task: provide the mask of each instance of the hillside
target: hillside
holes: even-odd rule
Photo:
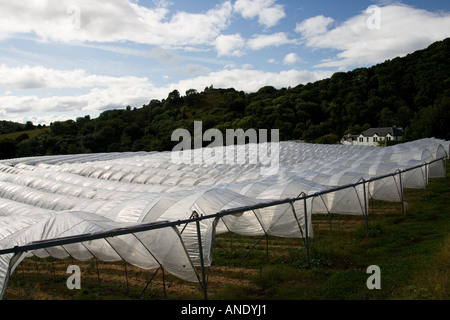
[[[98,118],[92,119],[88,116],[69,121],[52,123],[49,130],[43,130],[40,134],[13,140],[0,137],[1,158],[74,153],[132,151],[171,150],[176,143],[171,141],[171,133],[178,128],[193,129],[193,121],[201,119],[203,130],[214,127],[224,132],[228,129],[280,129],[280,140],[298,139],[318,143],[337,143],[343,134],[360,132],[370,127],[394,125],[405,129],[405,140],[413,140],[426,137],[433,137],[450,140],[450,38],[432,44],[426,49],[417,51],[401,58],[396,58],[368,68],[359,68],[352,71],[335,73],[331,78],[290,88],[277,89],[268,85],[253,93],[245,93],[232,88],[216,89],[211,86],[200,92],[189,90],[183,95],[177,90],[170,92],[165,100],[153,99],[141,108],[129,108],[104,111]],[[8,132],[11,132],[12,124],[8,124]]]

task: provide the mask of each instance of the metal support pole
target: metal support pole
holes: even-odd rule
[[[199,253],[201,265],[202,281],[202,286],[204,294],[204,299],[207,300],[207,285],[205,275],[205,271],[203,253],[202,242],[201,238],[200,225],[200,221],[198,213],[194,211],[193,216],[195,220],[196,224],[198,241]]]
[[[100,277],[98,264],[98,260],[95,256],[96,265],[97,275],[98,283],[98,285],[99,291],[101,287],[100,282]]]
[[[165,274],[164,269],[165,268],[161,267],[162,272],[163,286],[163,290],[164,298],[166,298],[166,289],[165,278]]]
[[[269,261],[268,254],[268,236],[269,236],[267,231],[265,229],[263,224],[256,213],[255,210],[252,210],[252,211],[259,223],[265,234],[266,242],[266,259],[267,263]],[[255,245],[252,249],[257,245],[255,243]],[[260,239],[261,240],[262,236]]]
[[[400,191],[401,198],[402,214],[404,215],[406,214],[405,209],[404,197],[403,192],[402,175],[402,173],[403,172],[399,171],[399,175]]]
[[[368,231],[368,206],[366,192],[366,188],[365,181],[363,178],[363,184],[364,202],[364,211],[366,227],[366,231]]]
[[[36,269],[37,281],[39,281],[40,280],[39,273],[38,263],[36,259],[35,260],[35,265]]]
[[[444,161],[444,166],[445,182],[445,189],[449,188],[448,187],[447,176],[447,159],[448,157],[446,152],[446,156],[443,161]]]
[[[53,272],[54,282],[56,282],[56,272],[54,262],[54,260],[50,261],[52,262],[52,266]]]
[[[295,208],[292,201],[291,203],[290,201],[291,208],[293,212],[294,217],[297,222],[297,226],[298,225],[301,236],[304,237],[303,234],[303,232],[298,218],[296,213]]]
[[[374,214],[374,200],[373,195],[370,194],[370,185],[371,181],[368,182],[368,187],[367,192],[369,197],[369,201],[368,199],[369,203],[371,199],[372,205],[371,204],[372,209],[372,214]],[[394,181],[395,183],[395,179],[394,177]]]
[[[331,232],[332,226],[332,215],[329,209],[328,208],[328,207],[323,198],[321,194],[320,196],[319,196],[322,201],[323,204],[327,211],[327,215],[329,219],[329,226]]]
[[[233,250],[233,233],[231,232],[229,232],[230,245],[230,249]]]
[[[304,210],[305,228],[305,233],[306,231],[305,240],[306,251],[307,261],[307,268],[311,267],[310,266],[309,251],[309,239],[308,224],[307,211],[307,207],[306,198],[304,198]]]
[[[266,236],[267,238],[267,235],[265,234],[263,235],[262,235],[246,253],[243,257],[242,259],[245,259],[249,254],[259,243],[262,239],[262,238]]]
[[[447,175],[447,157],[448,159],[447,154],[444,160],[444,164],[445,176],[445,183],[446,189],[448,188]]]
[[[129,285],[128,276],[127,267],[127,263],[125,259],[124,262],[125,273],[126,279],[126,289],[127,287],[126,291],[128,294],[129,290]]]
[[[160,268],[157,268],[155,272],[151,278],[147,283],[143,290],[142,291],[140,295],[141,299],[142,299],[145,292],[147,288],[158,272]]]

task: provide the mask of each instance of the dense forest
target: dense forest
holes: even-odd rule
[[[186,128],[192,132],[195,120],[201,120],[203,131],[214,127],[225,133],[225,129],[279,129],[280,140],[301,140],[317,143],[338,143],[344,134],[357,134],[370,127],[398,126],[405,129],[404,139],[411,140],[427,137],[434,137],[450,140],[450,38],[434,43],[426,49],[367,68],[359,68],[349,72],[339,72],[327,79],[294,87],[277,89],[268,85],[253,93],[245,93],[232,88],[218,89],[208,86],[201,93],[194,89],[188,90],[183,95],[177,90],[170,92],[165,100],[154,99],[140,108],[106,110],[93,120],[88,116],[62,122],[54,122],[47,126],[35,126],[31,123],[22,124],[0,121],[0,133],[23,132],[14,139],[0,135],[0,158],[77,153],[170,150],[179,142],[171,142],[171,133],[178,128]],[[29,135],[30,130],[38,130],[37,134]]]

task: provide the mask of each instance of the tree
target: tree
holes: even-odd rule
[[[15,139],[16,143],[19,143],[25,140],[29,139],[29,135],[27,133],[23,133],[21,134]]]
[[[395,124],[396,118],[395,113],[390,110],[390,109],[386,107],[381,110],[379,118],[379,126],[384,127],[390,127],[394,125],[397,125]]]
[[[5,140],[0,140],[0,159],[7,159],[14,158],[16,155],[17,149],[16,142],[10,139],[3,139]]]
[[[186,91],[186,96],[197,94],[198,94],[197,90],[195,89],[189,89],[187,90]]]
[[[171,101],[175,101],[181,97],[179,91],[175,89],[171,92],[169,94],[167,99]]]
[[[74,121],[72,120],[68,120],[63,122],[57,121],[53,122],[50,127],[53,134],[57,136],[68,135],[77,135],[78,133],[78,129]]]
[[[450,140],[450,97],[445,97],[436,103],[436,115],[432,130],[432,135],[437,138],[448,140]]]
[[[34,126],[32,122],[31,121],[27,121],[25,125],[24,130],[34,130],[35,127]]]

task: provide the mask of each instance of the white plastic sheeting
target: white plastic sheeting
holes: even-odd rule
[[[267,174],[268,163],[250,163],[249,155],[261,145],[245,145],[246,162],[241,164],[205,162],[186,164],[174,162],[171,152],[114,153],[33,157],[0,161],[0,250],[43,240],[105,231],[144,223],[185,220],[191,218],[194,211],[200,215],[211,215],[227,209],[244,208],[239,213],[214,219],[204,219],[199,222],[205,264],[210,265],[214,238],[217,233],[230,232],[253,236],[268,234],[283,237],[305,237],[308,228],[308,236],[312,238],[311,214],[338,213],[363,215],[369,198],[391,201],[401,201],[403,188],[424,188],[429,177],[440,177],[445,175],[443,160],[409,170],[426,162],[446,156],[449,142],[435,139],[425,139],[383,148],[335,145],[320,145],[292,142],[271,143],[271,155],[277,155],[276,168]],[[143,268],[161,267],[180,278],[189,281],[200,281],[195,267],[200,263],[196,222],[187,224],[91,241],[36,250],[23,254],[6,254],[0,256],[0,293],[4,294],[8,278],[23,258],[30,256],[63,258],[69,256],[82,260],[96,257],[105,261],[123,260]],[[244,207],[315,194],[319,195],[305,200],[250,210]],[[349,186],[332,192],[326,191],[339,186]]]

